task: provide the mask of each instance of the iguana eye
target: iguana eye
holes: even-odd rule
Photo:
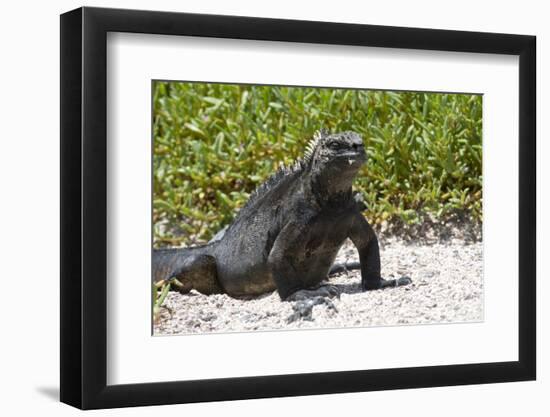
[[[337,150],[340,149],[340,143],[336,141],[332,141],[328,143],[328,145],[329,149],[333,150]]]

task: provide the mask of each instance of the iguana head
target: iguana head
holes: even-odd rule
[[[359,134],[351,131],[331,134],[321,129],[316,135],[310,144],[306,153],[307,156],[310,161],[310,171],[313,180],[321,185],[330,193],[344,191],[350,188],[359,168],[365,163],[367,159],[362,138]]]
[[[328,164],[340,167],[339,169],[344,169],[352,166],[355,171],[366,161],[366,156],[363,141],[360,135],[352,131],[331,134],[324,130],[320,130],[316,135],[313,142],[314,147],[310,151],[314,165],[326,165]]]

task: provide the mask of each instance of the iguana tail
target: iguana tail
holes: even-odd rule
[[[212,244],[202,246],[189,248],[164,249],[154,250],[152,258],[152,277],[154,284],[164,280],[173,284],[171,288],[187,294],[192,288],[204,294],[222,293],[223,291],[218,281],[217,276],[216,260],[211,254]]]

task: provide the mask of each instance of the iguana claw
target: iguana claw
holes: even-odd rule
[[[290,315],[287,319],[287,323],[291,323],[295,321],[300,319],[309,321],[313,321],[312,312],[314,306],[325,304],[329,310],[332,310],[337,313],[338,311],[336,307],[332,301],[328,298],[321,296],[317,296],[312,298],[304,299],[298,301],[292,306],[294,313]]]
[[[367,291],[372,290],[382,289],[388,287],[395,287],[412,284],[412,279],[408,277],[400,277],[402,278],[387,280],[382,278],[378,281],[370,282],[369,281],[362,283],[363,290]]]

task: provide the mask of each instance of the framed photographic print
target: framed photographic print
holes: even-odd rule
[[[535,257],[535,38],[531,36],[115,9],[81,8],[61,15],[61,401],[85,409],[531,380],[536,376]]]

